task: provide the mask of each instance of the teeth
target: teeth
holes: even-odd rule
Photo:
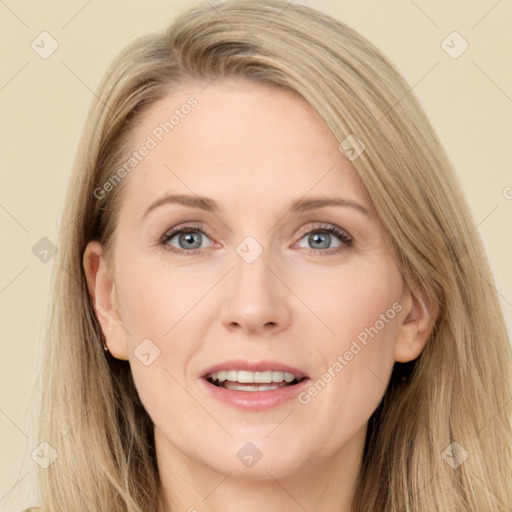
[[[227,381],[243,383],[280,383],[284,381],[290,384],[296,377],[292,374],[287,372],[273,371],[254,372],[242,370],[231,370],[227,371],[221,371],[210,374],[210,380],[222,382]]]
[[[253,383],[249,383],[245,384],[236,382],[225,381],[222,385],[222,387],[233,390],[238,391],[247,391],[251,392],[258,391],[266,391],[278,389],[287,386],[287,382],[275,383],[257,384]]]

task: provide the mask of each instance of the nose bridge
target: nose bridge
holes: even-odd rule
[[[259,252],[255,247],[251,247],[246,241],[237,247],[237,255],[234,261],[235,268],[233,273],[234,287],[233,293],[241,296],[245,295],[252,290],[256,294],[262,293],[265,294],[269,292],[270,279],[273,275],[269,270],[271,256],[268,250]],[[248,244],[250,249],[247,249]]]
[[[234,267],[222,311],[222,321],[229,329],[238,328],[248,332],[262,332],[271,329],[278,330],[287,326],[290,316],[288,308],[286,293],[269,267],[273,268],[271,249],[264,249],[262,245],[252,237],[246,237],[236,248],[233,263]]]

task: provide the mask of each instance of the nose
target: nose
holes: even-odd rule
[[[230,283],[221,311],[221,321],[227,329],[234,332],[240,331],[246,334],[264,334],[277,333],[285,329],[289,326],[291,318],[289,299],[289,292],[287,288],[276,275],[276,270],[269,268],[265,250],[254,262],[248,263],[235,254],[235,267],[231,275]]]

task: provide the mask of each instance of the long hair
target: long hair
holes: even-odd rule
[[[464,197],[447,156],[410,87],[385,56],[359,34],[341,22],[308,7],[271,0],[217,2],[214,9],[204,3],[181,13],[164,33],[142,37],[124,50],[106,72],[88,116],[67,191],[52,283],[52,301],[43,367],[39,442],[48,442],[59,456],[52,465],[40,471],[41,511],[46,512],[105,510],[112,512],[145,512],[156,509],[161,486],[155,458],[153,426],[138,397],[128,363],[104,353],[101,332],[87,288],[82,259],[87,242],[98,239],[108,251],[112,241],[124,181],[99,200],[95,191],[111,178],[126,157],[128,136],[147,108],[179,87],[236,77],[296,92],[321,116],[339,142],[359,140],[365,149],[352,163],[372,201],[392,245],[401,273],[410,289],[420,286],[440,312],[424,351],[410,364],[397,363],[382,402],[370,419],[362,463],[355,492],[353,512],[503,512],[512,510],[512,484],[510,435],[511,353],[508,336],[487,259]]]

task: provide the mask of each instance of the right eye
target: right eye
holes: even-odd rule
[[[176,253],[189,255],[196,254],[203,248],[211,246],[213,244],[205,242],[205,238],[210,241],[209,237],[198,227],[189,225],[175,228],[163,235],[160,242],[166,249]]]

